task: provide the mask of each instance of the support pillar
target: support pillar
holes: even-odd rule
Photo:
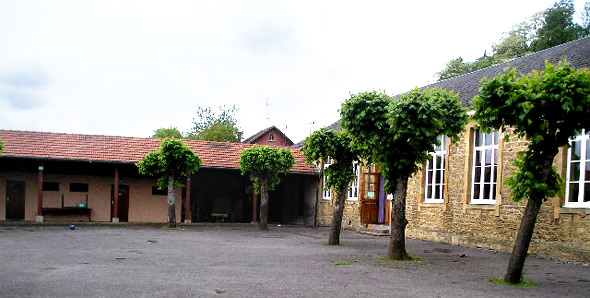
[[[187,177],[186,181],[186,185],[185,204],[185,214],[184,223],[186,224],[190,224],[192,219],[191,214],[190,202],[191,186],[191,182],[190,173]]]
[[[113,207],[113,215],[112,222],[117,223],[119,222],[118,213],[118,209],[119,189],[118,191],[119,185],[119,176],[118,169],[115,169],[114,185],[113,190],[113,196],[114,200]]]
[[[252,211],[252,223],[257,223],[258,221],[258,211],[257,213],[258,205],[258,195],[253,190],[252,195],[253,208]]]
[[[44,167],[41,163],[38,168],[37,186],[38,200],[38,206],[37,211],[36,222],[42,222],[44,221],[43,212],[42,214],[43,202],[43,186],[42,188],[43,182],[43,173]]]

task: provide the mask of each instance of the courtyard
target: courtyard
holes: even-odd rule
[[[325,245],[329,229],[271,225],[268,232],[259,231],[254,225],[190,225],[181,230],[165,230],[160,226],[124,225],[81,225],[72,230],[66,225],[16,225],[2,224],[0,230],[0,297],[352,297],[587,297],[590,292],[590,266],[560,263],[551,260],[529,257],[525,266],[525,278],[537,282],[536,286],[524,288],[506,286],[493,283],[488,280],[502,277],[510,255],[483,249],[468,248],[408,239],[407,250],[423,261],[415,262],[392,262],[385,258],[389,237],[370,236],[346,230],[341,233],[341,246],[333,247]]]

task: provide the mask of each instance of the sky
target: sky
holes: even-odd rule
[[[273,124],[295,142],[301,141],[313,131],[338,121],[340,104],[354,93],[376,90],[395,95],[433,82],[449,60],[461,56],[469,62],[481,56],[515,24],[553,5],[554,0],[436,1],[190,1],[171,0],[164,1],[0,0],[0,129],[143,137],[150,137],[157,128],[176,127],[183,133],[190,129],[198,107],[236,106],[238,123],[246,138]],[[576,8],[583,6],[583,0],[576,0]]]

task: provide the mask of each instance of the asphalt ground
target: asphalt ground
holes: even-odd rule
[[[461,247],[409,239],[406,248],[416,257],[423,258],[421,262],[393,262],[385,258],[389,238],[359,234],[353,231],[343,231],[341,235],[342,246],[326,246],[328,228],[310,228],[286,226],[271,226],[268,232],[259,231],[256,226],[190,226],[185,230],[166,230],[156,226],[78,226],[76,230],[69,230],[67,226],[30,225],[26,226],[0,226],[0,297],[372,297],[590,297],[590,266],[559,263],[551,260],[528,257],[525,269],[525,278],[537,282],[536,286],[521,288],[492,283],[489,279],[503,276],[510,255],[487,250]]]

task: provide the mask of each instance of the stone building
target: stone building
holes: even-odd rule
[[[442,145],[433,149],[432,160],[423,165],[421,170],[409,180],[407,202],[407,237],[458,245],[487,248],[508,252],[512,249],[526,202],[513,202],[510,189],[504,181],[517,170],[513,163],[519,151],[526,149],[527,141],[517,138],[509,127],[492,133],[482,133],[472,120],[459,140],[451,140],[441,136]],[[550,199],[544,203],[538,218],[530,249],[531,254],[574,262],[590,263],[590,141],[588,132],[582,131],[571,143],[571,149],[562,148],[553,163],[564,180],[563,195]],[[476,95],[484,77],[491,77],[515,67],[519,73],[526,74],[533,70],[544,70],[546,60],[555,63],[565,58],[576,68],[590,68],[590,38],[583,38],[501,64],[426,86],[422,89],[438,87],[459,93],[464,106],[471,109],[471,99]],[[386,228],[390,215],[390,203],[382,190],[383,178],[373,166],[363,168],[352,188],[358,190],[358,196],[350,196],[346,205],[343,226],[358,229],[371,229]],[[330,222],[332,199],[330,192],[325,191],[319,202],[318,223],[326,225]],[[510,135],[509,142],[504,139],[505,135]],[[337,122],[331,128],[339,127]]]

